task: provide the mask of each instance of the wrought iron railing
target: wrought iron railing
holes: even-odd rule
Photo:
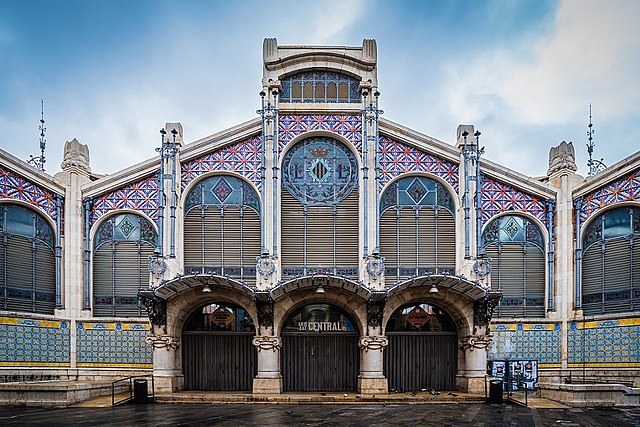
[[[140,375],[138,376],[132,376],[119,379],[112,382],[111,386],[112,406],[116,406],[122,404],[132,401],[136,398],[141,398],[141,396],[135,396],[134,389],[134,381],[137,379],[144,379],[145,381],[150,378],[151,380],[151,387],[150,394],[148,389],[146,387],[144,399],[145,402],[155,402],[155,390],[154,375]],[[121,393],[116,393],[116,389],[128,386],[129,395],[116,401],[116,395]]]

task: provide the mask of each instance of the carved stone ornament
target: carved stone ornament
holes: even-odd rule
[[[369,301],[367,305],[367,322],[368,326],[373,327],[379,327],[381,324],[384,311],[385,301],[384,300],[380,301]]]
[[[265,278],[269,277],[274,273],[276,268],[275,264],[272,259],[266,256],[260,256],[256,258],[257,262],[256,267],[257,271]]]
[[[462,350],[468,350],[472,351],[475,349],[487,349],[493,342],[493,336],[489,335],[472,335],[461,338],[459,345]]]
[[[256,302],[257,307],[257,311],[258,321],[259,325],[263,327],[269,327],[273,326],[274,321],[273,314],[273,303],[270,301],[265,302],[261,301]]]
[[[384,271],[385,267],[384,262],[385,257],[375,256],[370,256],[366,264],[366,269],[368,273],[371,277],[376,278],[380,276]]]
[[[364,349],[365,351],[374,350],[382,351],[388,344],[388,338],[380,336],[365,336],[360,338],[358,344],[360,349]]]
[[[274,336],[255,336],[252,342],[255,347],[257,347],[258,351],[267,350],[271,350],[275,352],[280,349],[282,345],[282,341],[280,337]]]
[[[85,173],[90,174],[91,172],[88,146],[80,143],[75,137],[74,139],[65,143],[63,160],[61,164],[61,169],[65,171],[72,169],[80,170]]]
[[[167,351],[171,349],[175,350],[179,347],[180,343],[179,338],[167,335],[150,335],[145,338],[145,342],[150,345],[151,345],[155,348],[166,348]]]
[[[166,325],[166,301],[154,295],[153,291],[149,290],[139,291],[139,296],[141,301],[147,310],[147,311],[151,324],[157,326]]]
[[[572,142],[567,143],[563,140],[559,146],[550,148],[549,159],[549,168],[547,172],[547,176],[551,176],[551,175],[564,170],[568,172],[573,172],[577,171],[577,166],[575,162],[575,151]]]
[[[484,277],[491,273],[492,269],[492,260],[489,256],[489,258],[480,258],[476,259],[473,265],[473,269],[476,274],[482,277]]]
[[[494,310],[497,306],[502,298],[502,293],[500,292],[491,291],[487,293],[486,297],[480,299],[474,302],[474,328],[488,325],[491,320]]]

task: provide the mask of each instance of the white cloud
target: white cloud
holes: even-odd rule
[[[330,6],[323,2],[319,2],[316,10],[309,10],[305,15],[307,18],[310,14],[315,16],[315,28],[312,37],[315,43],[328,43],[332,41],[334,37],[341,33],[356,21],[360,17],[365,5],[363,0],[349,0],[338,2]]]

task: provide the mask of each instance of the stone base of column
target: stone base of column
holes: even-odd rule
[[[387,378],[383,376],[377,377],[366,377],[358,376],[358,389],[359,393],[364,394],[384,394],[388,393],[388,382]]]
[[[484,395],[485,391],[485,375],[472,374],[466,373],[468,374],[456,375],[456,385],[458,390],[463,391],[468,393],[479,394]]]
[[[154,381],[155,391],[159,393],[163,393],[174,392],[179,391],[184,389],[184,375],[160,375],[154,374]]]
[[[254,378],[253,383],[253,388],[252,390],[253,394],[281,394],[283,389],[282,386],[282,376],[274,377],[258,377],[260,376]]]

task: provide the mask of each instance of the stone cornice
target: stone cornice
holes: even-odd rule
[[[573,198],[579,197],[601,188],[631,173],[640,168],[640,150],[607,168],[601,172],[591,177],[586,178],[583,183],[577,186],[573,191]]]
[[[65,184],[56,178],[49,175],[45,172],[40,171],[22,160],[1,149],[0,150],[0,165],[5,167],[15,173],[37,185],[56,194],[63,195],[65,194]]]

